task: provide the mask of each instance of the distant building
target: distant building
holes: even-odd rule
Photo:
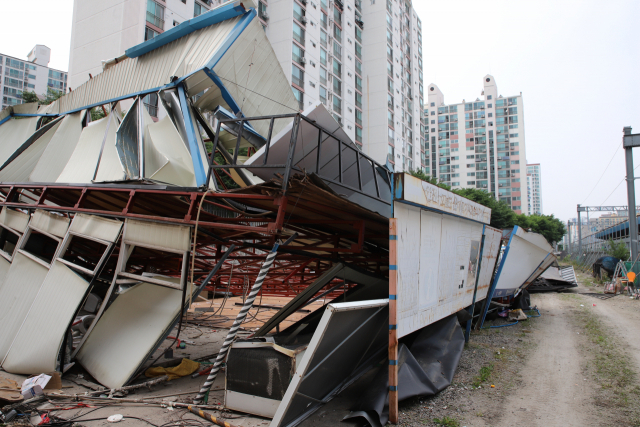
[[[183,22],[208,11],[212,6],[212,0],[109,0],[98,2],[74,0],[69,67],[69,86],[72,90],[78,87],[95,75],[101,73],[103,61],[110,60],[124,54],[125,50],[152,38],[178,25]],[[144,102],[151,116],[158,117],[158,98],[155,93],[145,97]]]
[[[499,94],[493,76],[487,74],[483,79],[482,99],[478,98],[474,101],[449,104],[445,104],[443,92],[434,84],[427,85],[427,102],[424,109],[424,138],[426,142],[422,159],[422,170],[454,188],[478,188],[489,192],[496,198],[507,203],[517,213],[529,213],[525,184],[527,179],[524,115],[522,95],[504,97]]]
[[[529,210],[530,214],[537,214],[542,215],[543,213],[540,176],[541,172],[541,167],[539,163],[534,164],[527,164],[527,195]]]
[[[35,92],[38,96],[45,96],[49,87],[58,91],[67,92],[67,72],[54,69],[48,67],[51,51],[46,45],[36,45],[29,53],[26,60],[17,58],[4,54],[0,54],[0,90],[2,94],[2,109],[9,106],[23,103],[22,96],[23,91]]]

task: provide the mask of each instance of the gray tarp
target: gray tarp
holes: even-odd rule
[[[464,336],[455,314],[452,315],[413,333],[401,339],[398,354],[398,392],[400,401],[419,395],[426,396],[433,395],[441,391],[450,385],[459,362],[464,345]],[[381,363],[376,374],[357,404],[352,407],[352,411],[345,419],[364,417],[373,427],[380,427],[386,424],[389,416],[388,409],[388,367],[387,363]]]

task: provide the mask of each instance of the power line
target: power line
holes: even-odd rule
[[[621,184],[625,181],[626,177],[621,180],[621,181],[614,189],[609,195],[600,205],[604,205],[604,204],[618,188]],[[634,172],[638,167],[640,167],[640,164],[634,168]]]
[[[585,198],[582,204],[584,204],[588,198],[593,192],[605,174],[612,162],[620,147],[620,145],[618,145],[615,152],[610,161],[604,170],[602,174],[590,192]]]

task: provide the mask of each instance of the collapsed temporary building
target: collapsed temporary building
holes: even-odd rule
[[[365,417],[372,424],[384,424],[385,418],[397,419],[397,399],[440,391],[450,383],[465,338],[454,314],[507,289],[511,296],[532,282],[554,257],[538,236],[515,228],[505,242],[501,231],[490,227],[490,209],[406,174],[395,174],[360,151],[322,104],[311,105],[302,113],[250,3],[230,2],[178,26],[106,63],[103,72],[48,106],[22,105],[6,108],[0,115],[0,365],[7,371],[26,375],[63,369],[65,363],[74,359],[101,384],[114,389],[136,379],[145,363],[173,329],[192,300],[204,289],[243,295],[246,283],[264,279],[261,294],[291,297],[291,301],[262,326],[251,340],[233,342],[227,361],[226,404],[231,408],[273,418],[272,426],[295,425],[384,359],[390,368],[376,377],[375,395],[351,415]],[[281,321],[319,295],[330,295],[333,301],[282,331]],[[158,94],[161,120],[149,116],[143,101],[148,94]],[[260,269],[275,243],[291,240],[277,248],[277,258],[266,276]],[[260,369],[267,357],[278,364],[282,379]],[[68,331],[78,317],[83,323],[83,336],[74,338]],[[244,377],[250,367],[253,382]],[[96,110],[105,116],[94,120]]]

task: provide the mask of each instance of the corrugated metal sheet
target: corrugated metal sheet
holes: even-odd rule
[[[184,226],[179,226],[140,221],[128,219],[125,226],[124,237],[125,241],[129,244],[162,249],[166,249],[172,251],[190,251],[190,243],[191,231],[190,227]]]
[[[0,223],[8,227],[21,233],[25,231],[29,222],[30,215],[4,206],[0,212]]]
[[[66,234],[69,226],[69,219],[63,216],[51,213],[41,210],[36,210],[33,215],[30,226],[38,230],[43,231],[61,238]]]
[[[151,284],[142,283],[119,295],[102,316],[78,353],[76,359],[100,383],[110,388],[122,387],[137,370],[140,363],[145,360],[150,350],[162,337],[165,331],[169,328],[180,311],[181,301],[181,291]]]
[[[56,370],[56,362],[67,329],[84,297],[89,285],[82,277],[60,262],[54,262],[30,308],[26,317],[12,344],[7,356],[2,365],[7,372],[22,374],[37,374]]]
[[[55,182],[72,155],[76,147],[82,132],[82,123],[87,111],[83,111],[66,116],[58,128],[42,154],[38,162],[29,177],[29,181],[36,182]]]
[[[79,234],[111,242],[116,242],[123,224],[121,221],[97,216],[79,213],[75,215],[70,227],[69,226],[69,231]]]
[[[27,182],[31,173],[40,159],[42,154],[60,126],[61,122],[55,124],[45,133],[36,140],[27,148],[23,151],[10,163],[5,166],[0,172],[0,182]],[[25,140],[21,140],[16,144],[18,148],[14,149],[10,156],[24,144]],[[12,142],[8,142],[11,146],[13,146]]]
[[[15,256],[7,274],[3,285],[0,289],[0,362],[4,359],[36,296],[49,270],[45,267],[18,252]]]
[[[73,110],[112,99],[163,86],[169,84],[172,76],[183,77],[203,67],[210,60],[226,38],[240,18],[238,17],[201,29],[151,52],[136,58],[129,58],[115,65],[96,76],[57,101],[51,108],[51,112],[60,113]]]

